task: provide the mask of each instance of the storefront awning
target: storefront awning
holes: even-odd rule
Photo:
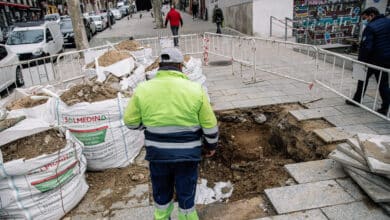
[[[30,8],[30,6],[22,4],[12,3],[0,1],[0,6],[5,6],[18,8],[22,9],[26,9]]]

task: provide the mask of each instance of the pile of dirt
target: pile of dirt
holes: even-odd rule
[[[104,206],[107,211],[115,202],[121,201],[126,203],[128,201],[133,198],[128,197],[127,195],[132,188],[137,185],[149,182],[149,172],[148,168],[141,166],[133,165],[124,168],[120,168],[108,169],[101,172],[88,172],[86,175],[87,181],[90,187],[88,193],[88,194],[92,194],[92,198],[98,198],[102,191],[107,189],[111,189],[113,191],[111,193],[105,196],[98,199],[98,202]],[[149,196],[145,193],[144,198],[146,198]]]
[[[250,109],[222,111],[217,113],[220,131],[219,149],[214,157],[202,161],[200,171],[201,178],[207,179],[210,187],[213,187],[215,182],[224,181],[232,181],[234,188],[233,194],[230,199],[234,201],[245,198],[249,198],[261,195],[264,189],[285,185],[289,176],[283,168],[285,164],[326,158],[333,146],[327,146],[311,131],[316,128],[332,127],[325,121],[321,120],[298,122],[293,117],[288,114],[288,110],[301,109],[301,105],[295,104],[279,105],[262,107]],[[259,122],[258,118],[266,118],[266,122]]]
[[[43,104],[47,102],[47,99],[43,99],[37,100],[31,99],[30,95],[25,97],[21,98],[13,101],[6,106],[6,108],[8,111],[25,108],[30,108]],[[45,96],[45,94],[37,94],[37,96]]]
[[[157,58],[154,62],[145,69],[145,72],[148,72],[153,70],[157,68],[159,68],[159,61],[160,63],[159,58]]]
[[[140,49],[141,48],[141,44],[137,41],[133,40],[126,40],[122,41],[115,46],[116,49],[118,50],[122,50],[135,51]]]
[[[65,147],[66,143],[65,137],[58,131],[53,129],[47,131],[32,135],[15,141],[5,145],[1,147],[4,162],[23,158],[28,159],[34,158],[43,154],[48,154],[53,153]]]
[[[116,98],[119,91],[119,90],[113,88],[108,85],[102,83],[92,82],[89,82],[78,85],[72,87],[61,95],[60,97],[63,102],[70,106],[78,103],[85,102],[89,102],[89,103],[106,100]]]
[[[130,58],[132,56],[128,53],[123,51],[111,50],[106,52],[98,58],[98,60],[99,66],[106,67],[118,62],[124,59]],[[87,64],[87,68],[95,68],[95,62],[90,62],[92,63]]]

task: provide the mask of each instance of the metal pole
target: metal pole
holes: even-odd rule
[[[288,33],[287,27],[288,23],[287,25],[287,16],[285,19],[285,41],[287,41],[287,31]]]
[[[273,16],[270,16],[270,37],[272,37],[272,26],[273,20],[272,22]]]

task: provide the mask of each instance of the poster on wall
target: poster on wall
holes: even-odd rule
[[[305,17],[309,16],[308,15],[308,6],[296,6],[295,9],[295,13],[296,17],[300,18]]]

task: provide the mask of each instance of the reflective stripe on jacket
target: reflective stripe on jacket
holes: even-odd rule
[[[126,109],[124,116],[124,123],[131,129],[138,129],[145,126],[145,142],[147,153],[145,160],[160,162],[199,161],[201,158],[202,143],[207,149],[212,150],[216,148],[218,140],[218,132],[217,121],[206,94],[200,85],[189,80],[186,75],[178,71],[172,70],[162,70],[160,69],[154,79],[140,84],[137,88]]]

